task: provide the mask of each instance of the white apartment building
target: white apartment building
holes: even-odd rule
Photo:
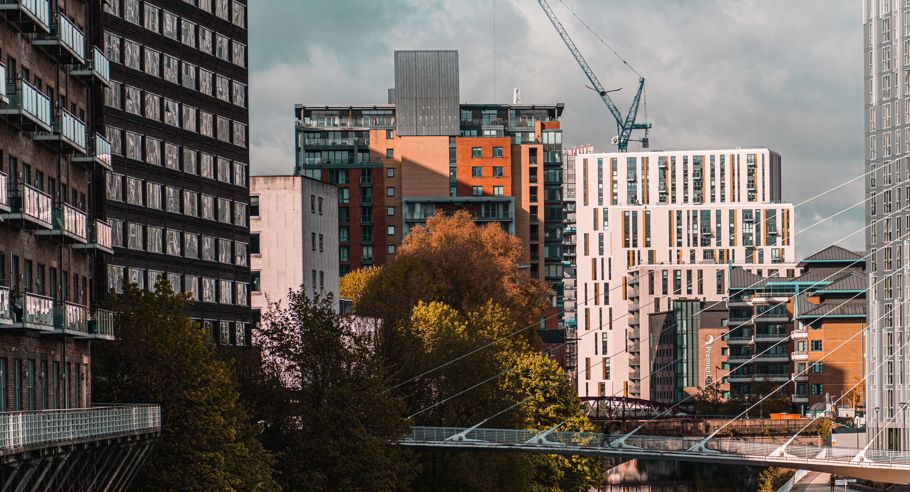
[[[868,200],[865,205],[867,249],[871,254],[868,260],[869,285],[867,317],[870,325],[866,335],[866,365],[872,372],[865,380],[867,436],[878,436],[872,448],[907,451],[910,447],[910,382],[907,376],[908,350],[903,341],[910,339],[910,311],[904,305],[910,294],[910,282],[905,267],[910,251],[906,235],[902,234],[902,219],[910,226],[910,215],[903,217],[910,205],[910,158],[910,0],[863,0],[864,42],[864,82],[866,158],[865,195]]]
[[[287,295],[289,290],[303,287],[308,294],[332,295],[337,311],[339,295],[339,258],[337,217],[338,203],[337,189],[333,185],[302,176],[252,176],[250,182],[251,268],[252,272],[251,303],[255,317],[266,311],[270,302],[283,301],[282,306],[287,306]]]
[[[577,299],[577,389],[581,397],[627,396],[648,399],[651,365],[648,315],[671,308],[672,299],[722,300],[726,297],[729,265],[735,265],[767,275],[793,275],[795,267],[794,220],[793,205],[781,203],[781,160],[779,154],[767,149],[739,149],[582,154],[576,157]]]

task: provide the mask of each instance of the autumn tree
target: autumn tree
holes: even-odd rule
[[[258,338],[262,346],[264,383],[278,389],[279,405],[270,405],[263,437],[264,444],[277,455],[279,478],[285,489],[294,490],[304,487],[308,490],[396,490],[406,488],[412,469],[406,450],[390,445],[406,431],[401,402],[383,390],[388,386],[372,341],[373,333],[356,329],[345,319],[334,312],[332,296],[310,298],[302,289],[290,292],[285,304],[273,303],[265,313]]]
[[[138,289],[135,285],[127,286],[123,294],[111,296],[109,307],[116,312],[116,341],[94,344],[93,349],[93,389],[95,400],[117,403],[147,403],[161,405],[162,434],[132,485],[135,490],[170,490],[193,491],[228,490],[274,490],[278,487],[271,475],[271,458],[256,439],[233,383],[228,365],[217,357],[207,332],[188,318],[189,297],[175,293],[167,281],[159,280],[153,292]]]
[[[356,306],[366,285],[368,284],[370,280],[377,276],[381,270],[381,266],[371,266],[369,267],[357,269],[350,272],[341,278],[340,285],[340,297],[343,299],[349,299],[353,301]]]
[[[415,228],[405,239],[394,259],[366,282],[356,282],[360,289],[354,312],[380,319],[377,350],[382,355],[394,392],[404,400],[415,425],[467,427],[493,416],[484,426],[492,427],[542,429],[564,421],[565,430],[592,430],[565,372],[540,352],[535,326],[548,307],[549,286],[531,277],[521,267],[528,257],[519,239],[504,232],[497,224],[478,226],[467,212],[458,212],[452,216],[438,214],[428,220],[426,226]],[[420,490],[575,490],[593,485],[599,475],[599,461],[511,454],[491,454],[448,452],[422,452],[417,455],[421,466],[414,488]]]

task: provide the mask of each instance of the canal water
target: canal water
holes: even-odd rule
[[[631,460],[606,471],[604,484],[596,490],[606,492],[708,492],[751,491],[756,490],[758,477],[762,467],[728,466],[662,461]]]

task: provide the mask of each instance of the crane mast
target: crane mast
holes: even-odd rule
[[[619,109],[609,96],[609,92],[604,88],[559,20],[546,0],[538,0],[539,4],[553,25],[557,32],[593,87],[615,119],[617,130],[617,137],[613,140],[621,153],[627,151],[632,130],[645,130],[645,134],[641,141],[643,147],[648,148],[647,130],[651,128],[651,123],[636,123],[639,106],[644,89],[645,79],[639,75],[638,89],[627,114],[624,118]]]

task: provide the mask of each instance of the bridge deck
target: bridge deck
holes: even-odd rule
[[[621,436],[598,433],[564,432],[552,432],[544,436],[540,431],[507,429],[428,427],[412,427],[411,431],[397,443],[407,447],[459,450],[500,451],[552,454],[695,462],[709,462],[721,464],[761,466],[779,466],[787,468],[812,470],[889,483],[910,484],[910,453],[873,450],[862,451],[853,448],[789,445],[782,453],[779,444],[751,442],[739,439],[717,438],[710,440],[702,447],[696,447],[703,437],[633,436],[622,442]]]

